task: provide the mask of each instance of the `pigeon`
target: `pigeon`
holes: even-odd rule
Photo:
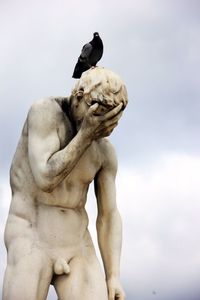
[[[75,66],[74,71],[72,77],[75,78],[80,78],[83,72],[87,70],[92,67],[95,67],[97,63],[101,58],[103,54],[103,43],[97,31],[93,35],[93,39],[88,43],[83,46],[81,53]]]

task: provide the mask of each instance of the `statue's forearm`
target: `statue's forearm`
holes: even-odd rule
[[[50,191],[56,187],[67,175],[69,175],[72,170],[76,165],[85,151],[90,145],[91,141],[90,137],[85,134],[80,129],[77,134],[69,144],[63,149],[53,154],[48,160],[46,164],[43,169],[41,176],[41,186],[48,191]]]
[[[122,225],[121,218],[119,214],[118,210],[117,210],[105,216],[99,216],[97,219],[97,224],[98,242],[103,262],[107,280],[113,277],[119,278],[120,268],[121,245],[122,241]]]

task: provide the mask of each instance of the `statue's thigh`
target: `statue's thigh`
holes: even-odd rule
[[[4,283],[3,299],[8,300],[21,300],[25,299],[34,300],[42,300],[46,299],[48,291],[52,276],[52,266],[47,256],[44,251],[35,247],[31,241],[29,246],[29,241],[24,239],[15,242],[8,250],[8,263],[5,274]],[[19,253],[21,250],[21,256]]]
[[[71,260],[69,264],[70,266],[70,273],[67,275],[60,275],[55,278],[54,284],[59,300],[67,300],[71,299],[76,300],[107,300],[108,298],[107,294],[107,290],[104,276],[96,256],[88,258],[84,257],[76,257]]]

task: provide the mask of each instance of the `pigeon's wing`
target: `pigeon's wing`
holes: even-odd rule
[[[80,78],[83,72],[87,70],[91,67],[91,65],[89,61],[90,56],[93,50],[93,47],[91,43],[88,43],[83,46],[83,47],[80,55],[78,59],[78,61],[75,67],[72,77],[75,78]]]
[[[74,71],[72,77],[75,78],[80,78],[83,72],[89,69],[88,65],[80,61],[80,59],[79,59],[75,66]]]
[[[91,44],[89,43],[88,43],[83,46],[82,51],[80,57],[83,59],[88,59],[91,53],[93,48]]]
[[[75,66],[74,71],[72,77],[75,78],[80,78],[82,74],[83,70],[82,69],[82,65],[80,61],[78,61]]]

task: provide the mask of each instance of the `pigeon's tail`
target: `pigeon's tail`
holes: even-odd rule
[[[78,60],[78,61],[74,69],[74,71],[72,77],[72,78],[76,78],[76,79],[80,78],[83,72],[89,69],[89,65],[88,67],[87,65],[83,63]]]
[[[78,63],[77,63],[74,70],[72,77],[72,78],[79,79],[81,76],[82,75],[82,71],[78,65]]]

